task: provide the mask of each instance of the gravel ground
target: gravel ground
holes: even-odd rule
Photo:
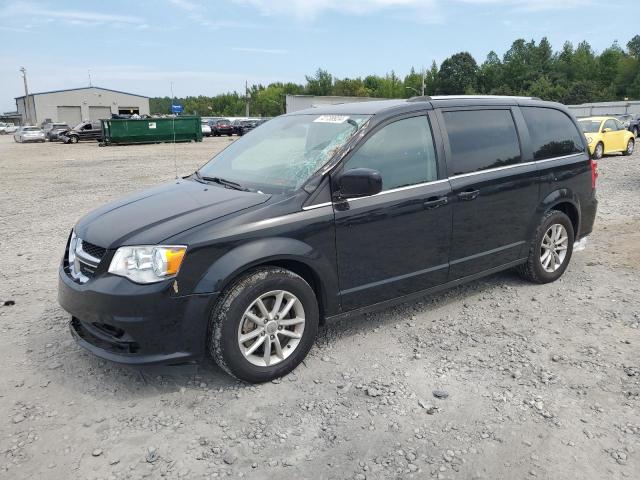
[[[97,359],[76,346],[67,330],[68,317],[56,302],[57,268],[69,230],[80,216],[107,201],[174,177],[174,150],[179,174],[187,174],[230,141],[226,138],[206,139],[203,143],[98,148],[95,144],[14,144],[10,137],[0,137],[0,320],[2,360],[0,367],[0,477],[13,479],[252,478],[386,479],[390,478],[499,479],[640,479],[640,156],[604,158],[600,163],[599,214],[587,250],[576,254],[567,273],[557,283],[534,287],[508,271],[410,304],[323,328],[306,362],[284,379],[257,386],[235,382],[214,366],[131,370]]]

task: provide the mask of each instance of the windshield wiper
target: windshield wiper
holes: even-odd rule
[[[251,192],[255,190],[245,187],[238,183],[218,177],[203,176],[196,170],[196,176],[201,180],[207,182],[211,182],[219,184],[229,188],[241,191]]]

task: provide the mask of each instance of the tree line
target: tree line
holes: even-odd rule
[[[354,96],[382,98],[407,98],[422,93],[423,77],[425,95],[477,94],[533,96],[566,104],[576,104],[589,102],[640,99],[640,35],[636,35],[622,48],[617,41],[598,55],[585,40],[576,45],[566,41],[561,50],[555,52],[546,37],[537,42],[517,39],[501,58],[493,51],[489,52],[484,62],[480,64],[467,52],[459,52],[446,59],[438,66],[434,61],[424,73],[413,68],[402,78],[393,71],[383,76],[375,75],[353,78],[337,78],[327,71],[319,68],[313,75],[306,76],[306,84],[272,82],[268,85],[253,85],[247,90],[251,116],[274,116],[284,113],[286,94]],[[245,111],[245,92],[230,92],[211,97],[203,96],[180,98],[174,100],[183,105],[185,113],[192,113],[203,116],[243,116]],[[172,99],[168,97],[150,98],[151,114],[169,113]]]

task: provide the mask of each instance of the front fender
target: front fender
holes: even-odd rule
[[[325,313],[337,312],[338,306],[337,294],[338,290],[338,282],[334,265],[310,245],[297,239],[282,237],[271,237],[248,242],[231,249],[215,261],[208,269],[196,285],[194,293],[221,292],[236,278],[248,269],[261,265],[286,262],[302,265],[313,274],[313,279],[319,289],[320,300]]]

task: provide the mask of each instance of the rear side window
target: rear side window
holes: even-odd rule
[[[460,175],[473,172],[520,163],[521,159],[521,153],[517,133],[512,115],[510,110],[469,110],[467,111],[446,111],[442,113],[450,144],[452,158],[448,163],[449,176]]]
[[[520,107],[528,127],[532,145],[534,160],[540,160],[583,152],[584,148],[582,136],[570,118],[564,113],[558,110],[550,108],[526,107]]]
[[[425,115],[400,120],[385,126],[373,134],[353,155],[346,163],[345,170],[360,168],[368,168],[376,170],[381,174],[383,185],[383,191],[401,187],[437,180],[437,167],[435,149],[428,119]]]

